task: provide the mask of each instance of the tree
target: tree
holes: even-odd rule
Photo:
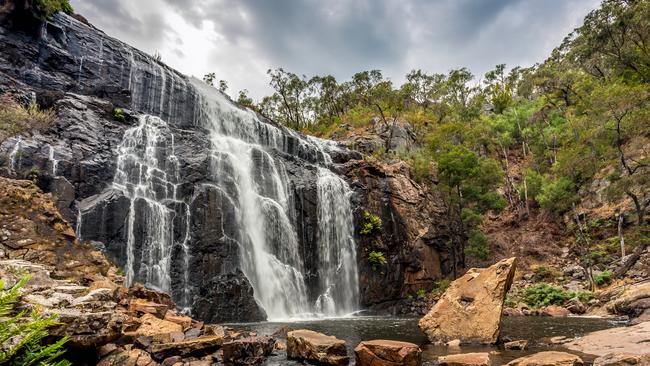
[[[247,89],[245,89],[239,91],[237,101],[239,104],[250,108],[254,107],[254,103],[252,99],[252,98],[249,97],[248,93],[249,93]]]
[[[227,81],[223,80],[219,80],[219,85],[218,89],[223,93],[225,94],[228,88],[228,84]]]
[[[211,86],[214,86],[214,82],[216,78],[216,74],[213,72],[211,73],[205,74],[203,77],[203,81],[207,84]]]

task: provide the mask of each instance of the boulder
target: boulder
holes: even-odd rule
[[[361,342],[355,349],[356,366],[417,366],[421,365],[421,349],[416,345],[412,343],[403,342],[388,340],[373,340]]]
[[[504,348],[510,350],[523,350],[527,349],[528,345],[528,341],[526,340],[514,340],[516,341],[512,341],[504,343]]]
[[[587,309],[585,305],[576,297],[574,297],[566,302],[565,305],[566,309],[571,313],[580,315],[585,313]]]
[[[503,316],[524,316],[524,314],[522,310],[517,308],[504,308],[503,312],[502,313]]]
[[[645,282],[632,285],[625,289],[623,293],[616,297],[613,300],[606,304],[606,308],[610,313],[618,315],[626,315],[632,318],[641,317],[650,307],[650,282]]]
[[[580,366],[584,364],[581,358],[575,355],[566,352],[550,351],[544,351],[546,352],[541,352],[519,358],[512,361],[507,364],[509,366]]]
[[[178,342],[160,343],[151,345],[150,352],[153,357],[158,360],[163,360],[172,356],[202,356],[216,351],[223,344],[224,338],[217,336],[205,336],[197,338]]]
[[[222,347],[223,351],[223,360],[225,364],[234,365],[253,365],[261,363],[274,351],[275,341],[273,338],[266,336],[255,336],[240,339],[224,343]]]
[[[171,338],[170,333],[182,332],[182,327],[178,324],[157,318],[156,316],[147,313],[141,317],[142,324],[140,326],[134,333],[135,337],[141,336],[150,337],[157,342],[170,342]]]
[[[297,359],[331,365],[348,365],[349,359],[344,341],[340,340],[333,336],[329,336],[309,330],[295,330],[287,333],[287,356],[293,359]]]
[[[144,299],[130,299],[128,310],[131,312],[139,314],[143,314],[146,313],[151,314],[161,319],[165,318],[168,309],[168,305],[160,304],[148,301]]]
[[[570,311],[565,308],[561,306],[555,305],[552,305],[545,307],[541,310],[541,316],[558,317],[565,317],[569,315]]]
[[[115,351],[102,358],[97,365],[100,366],[156,366],[159,364],[153,360],[147,352],[137,348],[134,348],[129,350],[123,350]]]
[[[647,353],[648,347],[650,343],[650,322],[645,322],[631,326],[612,328],[589,333],[571,342],[565,344],[564,346],[570,349],[584,353],[600,356],[604,356],[611,353],[627,353],[640,355],[641,354]]]
[[[425,317],[420,320],[419,326],[426,334],[431,342],[442,343],[455,339],[460,339],[462,343],[493,343],[497,341],[500,330],[500,323],[504,300],[514,277],[516,262],[516,258],[509,258],[501,261],[487,268],[480,269],[472,268],[463,276],[453,282],[442,297]]]
[[[438,357],[438,361],[440,366],[490,366],[491,362],[488,353],[466,353],[464,354],[456,354]]]
[[[172,322],[178,324],[182,326],[184,330],[190,328],[192,324],[192,320],[191,318],[187,316],[177,315],[171,311],[167,311],[164,317],[164,320]]]
[[[628,353],[611,353],[600,357],[594,360],[593,366],[633,366],[631,365],[640,366],[650,366],[650,352],[643,355],[640,355]]]

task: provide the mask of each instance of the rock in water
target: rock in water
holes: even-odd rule
[[[638,355],[627,353],[612,353],[600,357],[594,360],[593,366],[629,366],[633,365],[640,366],[646,366],[650,365],[650,353],[643,355]]]
[[[421,349],[416,345],[411,343],[388,340],[374,340],[361,342],[355,349],[356,361],[356,366],[417,366],[421,365]]]
[[[445,356],[439,357],[438,360],[440,366],[490,366],[491,362],[488,353],[467,353],[465,354],[456,354]]]
[[[650,341],[650,322],[644,322],[633,326],[612,328],[594,332],[588,334],[564,345],[566,347],[572,350],[600,356],[604,356],[610,353],[622,353],[641,354],[648,353]]]
[[[272,352],[275,345],[275,341],[273,338],[266,336],[255,336],[241,339],[225,343],[222,345],[224,363],[231,365],[254,365],[262,363]]]
[[[460,339],[462,343],[496,343],[500,329],[500,319],[506,294],[511,286],[515,272],[516,258],[504,259],[488,268],[481,269],[472,268],[463,276],[452,283],[441,299],[419,323],[420,328],[425,332],[431,342],[442,343],[455,339]]]
[[[298,330],[287,333],[287,357],[295,359],[299,359],[322,364],[342,366],[343,365],[348,365],[349,359],[344,341],[331,336],[309,330]]]
[[[509,366],[580,366],[584,364],[581,358],[575,355],[564,352],[550,351],[546,351],[533,354],[533,355],[522,357],[514,360],[507,364]]]

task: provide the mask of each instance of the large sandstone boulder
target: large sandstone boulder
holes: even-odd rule
[[[442,366],[490,366],[491,362],[488,353],[467,353],[463,354],[455,354],[446,356],[442,356],[438,358],[439,365]]]
[[[296,330],[287,333],[287,357],[294,359],[299,359],[323,364],[340,366],[349,364],[349,359],[344,341],[340,340],[333,336],[329,336],[309,330]]]
[[[545,352],[541,352],[531,355],[519,358],[512,361],[507,364],[509,366],[580,366],[584,364],[581,358],[575,355],[566,352],[546,351]]]
[[[223,351],[223,357],[224,363],[231,365],[254,365],[262,363],[274,350],[275,342],[273,338],[266,336],[257,336],[253,337],[248,337],[224,343],[222,347]]]
[[[650,315],[650,282],[645,282],[632,285],[627,288],[618,296],[606,304],[606,308],[610,313],[618,315],[627,315],[631,318],[644,317],[645,321]]]
[[[604,356],[599,357],[594,361],[593,366],[631,366],[633,365],[638,366],[650,366],[650,352],[644,355],[640,355],[627,353],[612,353]]]
[[[388,340],[373,340],[361,342],[355,349],[356,366],[417,366],[421,365],[421,349],[416,345],[412,343],[403,342]]]
[[[564,345],[569,349],[593,355],[604,356],[611,353],[627,353],[640,355],[648,352],[648,348],[650,344],[650,322],[644,322],[633,326],[612,328],[594,332],[588,334]]]
[[[472,268],[463,276],[453,282],[443,296],[425,317],[420,320],[419,326],[426,334],[431,342],[442,343],[455,339],[460,339],[462,343],[496,343],[499,334],[501,315],[506,294],[511,286],[515,271],[516,258],[509,258],[501,261],[487,268],[481,269]]]

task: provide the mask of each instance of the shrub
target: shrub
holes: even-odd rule
[[[368,261],[373,271],[375,271],[381,266],[385,265],[387,262],[386,260],[383,252],[371,251],[368,255]]]
[[[122,122],[126,121],[125,120],[125,117],[124,110],[120,108],[115,108],[113,112],[113,113],[115,120]]]
[[[431,292],[435,294],[443,294],[451,284],[451,280],[447,279],[441,279],[435,282],[435,286],[432,290]]]
[[[535,282],[539,282],[545,280],[551,279],[554,277],[553,273],[548,267],[544,266],[540,266],[534,269],[533,279]]]
[[[535,307],[554,305],[561,305],[566,301],[572,297],[572,294],[559,287],[553,286],[547,283],[540,283],[527,287],[524,291],[524,302],[529,305]]]
[[[35,3],[36,14],[39,18],[44,19],[48,19],[57,12],[62,12],[71,15],[75,12],[74,11],[68,0],[36,0]]]
[[[52,110],[42,110],[34,103],[25,106],[19,103],[12,97],[8,94],[4,94],[0,96],[0,143],[9,137],[33,128],[37,129],[45,127],[49,125],[53,122],[55,115]]]
[[[417,294],[418,299],[419,298],[424,298],[426,295],[426,291],[423,289],[419,289],[416,294]]]
[[[376,215],[370,213],[365,210],[362,214],[362,226],[359,233],[362,235],[369,235],[381,230],[382,226],[381,219]]]
[[[0,364],[16,365],[65,366],[72,364],[64,360],[59,360],[65,350],[63,346],[69,338],[65,337],[54,343],[47,345],[43,344],[44,338],[48,336],[47,328],[57,324],[54,317],[43,318],[33,311],[28,317],[25,310],[19,312],[15,306],[20,296],[19,289],[26,284],[30,277],[26,275],[16,285],[7,290],[0,290],[0,318],[4,321],[0,322],[0,342],[3,346],[0,350]],[[0,289],[4,289],[4,282],[0,279]]]
[[[567,211],[576,200],[577,198],[574,192],[575,188],[574,184],[567,178],[562,177],[556,180],[549,180],[545,179],[541,188],[541,191],[537,198],[537,200],[542,208],[556,214],[561,214]]]
[[[608,284],[612,281],[613,277],[613,273],[611,271],[607,270],[603,272],[598,274],[599,275],[594,276],[594,281],[598,286],[602,286]]]
[[[466,249],[466,254],[470,256],[475,258],[484,260],[488,258],[489,254],[489,249],[488,240],[486,236],[478,230],[473,230],[468,241],[468,245]]]

